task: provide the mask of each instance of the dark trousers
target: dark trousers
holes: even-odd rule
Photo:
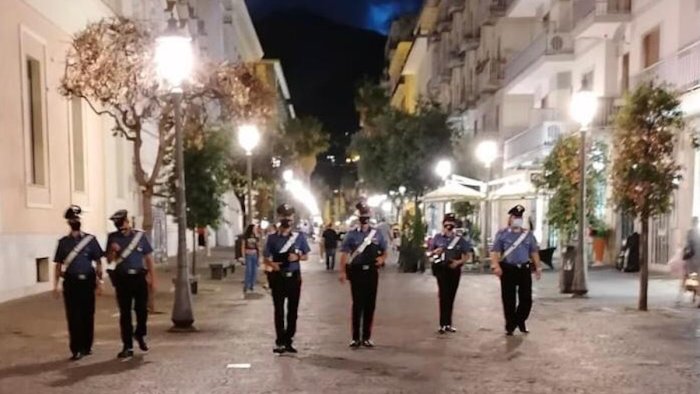
[[[451,326],[454,302],[461,277],[461,268],[451,268],[444,266],[436,268],[435,274],[438,285],[439,304],[440,312],[440,326]]]
[[[334,270],[336,258],[336,250],[335,248],[331,249],[330,248],[326,248],[326,269],[329,270]]]
[[[370,267],[367,271],[360,268],[351,267],[349,279],[351,283],[352,303],[352,340],[369,340],[371,337],[373,320],[376,304],[378,284],[378,272],[375,267]],[[360,326],[362,322],[362,330],[360,333]]]
[[[96,279],[94,273],[83,280],[72,277],[66,276],[63,283],[64,290],[63,292],[69,335],[69,343],[70,351],[74,354],[79,352],[84,354],[90,351],[93,344],[94,330],[95,296]]]
[[[120,324],[121,336],[124,348],[133,349],[133,337],[145,337],[147,334],[147,322],[148,314],[147,310],[148,294],[148,288],[145,273],[135,275],[117,274],[116,284],[115,288],[120,314]],[[134,332],[132,321],[132,315],[131,313],[132,307],[136,314],[136,328]]]
[[[280,346],[291,345],[296,332],[297,324],[298,310],[301,288],[301,276],[299,271],[293,272],[291,277],[288,277],[286,272],[277,271],[279,272],[269,272],[268,277],[269,283],[272,294],[274,306],[274,319],[276,334],[276,345]],[[285,299],[287,302],[286,327],[285,326]]]
[[[520,324],[525,322],[529,316],[532,305],[532,278],[529,264],[525,264],[520,268],[505,263],[501,263],[502,274],[501,279],[501,295],[507,331],[512,331]],[[516,301],[516,293],[517,295],[517,304]]]

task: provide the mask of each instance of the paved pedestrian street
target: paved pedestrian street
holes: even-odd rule
[[[173,272],[171,266],[161,270],[157,308],[167,313],[152,315],[149,324],[150,353],[122,363],[115,357],[120,348],[116,305],[111,294],[98,298],[94,354],[77,362],[69,362],[63,304],[46,293],[0,305],[0,393],[462,393],[651,393],[696,394],[700,392],[700,312],[688,302],[675,306],[676,282],[663,277],[650,280],[650,312],[635,312],[636,276],[608,270],[590,273],[591,299],[573,299],[557,294],[557,275],[549,272],[535,287],[535,305],[527,336],[504,337],[497,279],[487,274],[464,274],[455,307],[455,324],[459,333],[437,336],[437,303],[435,279],[429,275],[398,273],[395,267],[387,267],[381,275],[374,338],[377,348],[350,350],[350,288],[338,282],[336,273],[326,272],[316,255],[304,267],[297,345],[300,354],[293,356],[273,356],[272,303],[268,294],[260,287],[255,294],[242,297],[242,269],[222,281],[210,281],[206,272],[195,300],[196,333],[168,333],[171,290],[165,286]],[[216,259],[228,252],[214,251]]]

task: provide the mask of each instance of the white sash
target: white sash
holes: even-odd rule
[[[287,252],[294,244],[299,234],[298,232],[293,232],[291,236],[287,242],[281,248],[278,253],[282,254]]]
[[[528,234],[528,231],[523,231],[523,232],[520,236],[504,253],[501,258],[501,260],[506,260],[507,256],[509,256],[525,239]]]
[[[142,238],[144,233],[138,230],[127,247],[127,248],[123,250],[119,257],[115,260],[109,263],[107,269],[109,270],[113,270],[126,259],[130,256],[133,251],[137,246]],[[109,247],[109,245],[106,246]]]
[[[372,241],[377,232],[376,229],[372,229],[355,251],[352,254],[351,258],[353,259],[362,253],[366,248]]]
[[[85,235],[81,240],[71,251],[64,260],[63,265],[63,271],[67,270],[70,265],[74,260],[82,251],[95,237],[91,235]]]

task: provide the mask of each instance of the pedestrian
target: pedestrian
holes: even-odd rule
[[[430,254],[433,260],[433,273],[437,280],[439,301],[439,334],[452,333],[457,331],[452,324],[453,307],[462,272],[462,267],[471,251],[471,243],[456,232],[456,219],[454,213],[446,213],[443,219],[443,231],[435,235],[431,243]]]
[[[699,221],[698,217],[693,217],[691,227],[687,233],[685,246],[683,250],[684,273],[682,283],[683,288],[689,287],[685,283],[692,274],[700,274],[700,234]]]
[[[328,223],[328,224],[322,235],[325,255],[326,265],[326,270],[330,271],[334,270],[336,258],[336,253],[339,240],[339,236],[334,228],[333,223]]]
[[[242,253],[245,259],[245,270],[244,293],[248,291],[254,291],[254,286],[256,282],[259,260],[261,237],[260,230],[258,226],[254,224],[249,224],[244,234],[244,239],[242,243]]]
[[[292,231],[295,212],[294,208],[285,203],[277,208],[277,213],[280,219],[279,227],[277,232],[268,236],[264,251],[265,263],[268,273],[268,280],[272,293],[274,308],[274,319],[276,335],[276,340],[273,352],[277,354],[298,352],[293,346],[293,342],[296,331],[298,309],[302,282],[299,262],[307,260],[310,249],[304,233]],[[286,326],[285,325],[285,300],[287,301]]]
[[[387,247],[387,243],[382,234],[370,225],[371,210],[363,202],[356,205],[359,224],[357,228],[347,233],[341,246],[340,271],[340,283],[350,280],[352,300],[352,340],[349,347],[356,349],[361,346],[374,347],[371,337],[378,287],[378,269],[384,265]]]
[[[506,335],[511,336],[516,327],[523,333],[529,333],[526,324],[532,305],[532,282],[531,273],[534,272],[537,280],[541,278],[541,268],[537,241],[532,233],[524,228],[523,214],[526,209],[521,205],[517,205],[508,211],[509,217],[509,227],[502,229],[497,234],[491,250],[491,267],[494,274],[500,278],[501,286],[501,295],[504,313]]]
[[[147,328],[147,303],[149,287],[154,291],[156,287],[153,253],[152,248],[144,232],[132,228],[126,210],[119,210],[109,218],[118,230],[108,235],[107,244],[108,273],[115,288],[120,316],[120,328],[123,348],[117,357],[121,359],[128,359],[133,357],[133,339],[135,338],[141,350],[146,353],[149,349],[146,342]],[[132,322],[132,307],[136,315],[136,329],[134,330]]]
[[[101,259],[104,253],[93,235],[81,231],[81,207],[72,204],[65,212],[64,217],[70,227],[69,234],[59,239],[54,259],[55,264],[54,289],[54,294],[57,299],[60,295],[59,282],[63,277],[63,296],[69,332],[69,347],[72,354],[71,360],[76,361],[85,356],[92,354],[94,331],[95,293],[101,291],[102,277]]]

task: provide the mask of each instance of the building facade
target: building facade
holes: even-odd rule
[[[99,117],[78,99],[66,100],[58,91],[72,35],[91,23],[106,17],[120,15],[148,22],[155,31],[162,30],[171,14],[181,21],[192,36],[199,53],[220,61],[255,62],[262,58],[263,52],[243,0],[7,0],[0,16],[0,49],[5,56],[0,68],[3,84],[0,94],[0,118],[4,120],[0,133],[0,235],[0,302],[49,290],[53,276],[52,260],[57,238],[68,231],[62,214],[70,204],[79,204],[84,210],[84,228],[103,241],[113,228],[108,218],[116,209],[127,209],[138,227],[142,221],[140,193],[133,177],[131,142],[111,136],[111,122],[105,117]],[[160,256],[174,255],[176,250],[176,224],[166,215],[163,203],[155,201],[153,241]],[[146,130],[141,153],[146,173],[152,169],[157,149],[156,133]]]
[[[452,125],[473,141],[496,139],[501,147],[489,184],[494,230],[505,223],[507,207],[519,202],[525,204],[544,247],[557,245],[556,235],[548,230],[546,220],[547,198],[537,193],[530,180],[541,170],[542,162],[560,136],[579,131],[569,115],[569,104],[573,93],[583,90],[593,91],[599,98],[599,109],[591,128],[592,138],[610,146],[613,118],[625,92],[650,79],[667,83],[682,93],[682,105],[691,127],[697,127],[700,74],[700,0],[427,0],[408,44],[409,50],[399,75],[420,77],[399,79],[399,84],[416,84],[409,89],[392,89],[392,102],[397,108],[410,109],[402,103],[419,100],[418,96],[438,101],[451,115]],[[664,265],[672,252],[683,244],[691,216],[698,215],[698,158],[689,138],[684,138],[678,146],[678,159],[683,167],[683,180],[675,197],[673,214],[652,220],[650,246],[652,264]],[[617,233],[609,249],[616,251],[621,240],[635,230],[634,220],[618,216],[607,202],[599,208],[600,215]],[[474,155],[468,149],[463,155]]]

